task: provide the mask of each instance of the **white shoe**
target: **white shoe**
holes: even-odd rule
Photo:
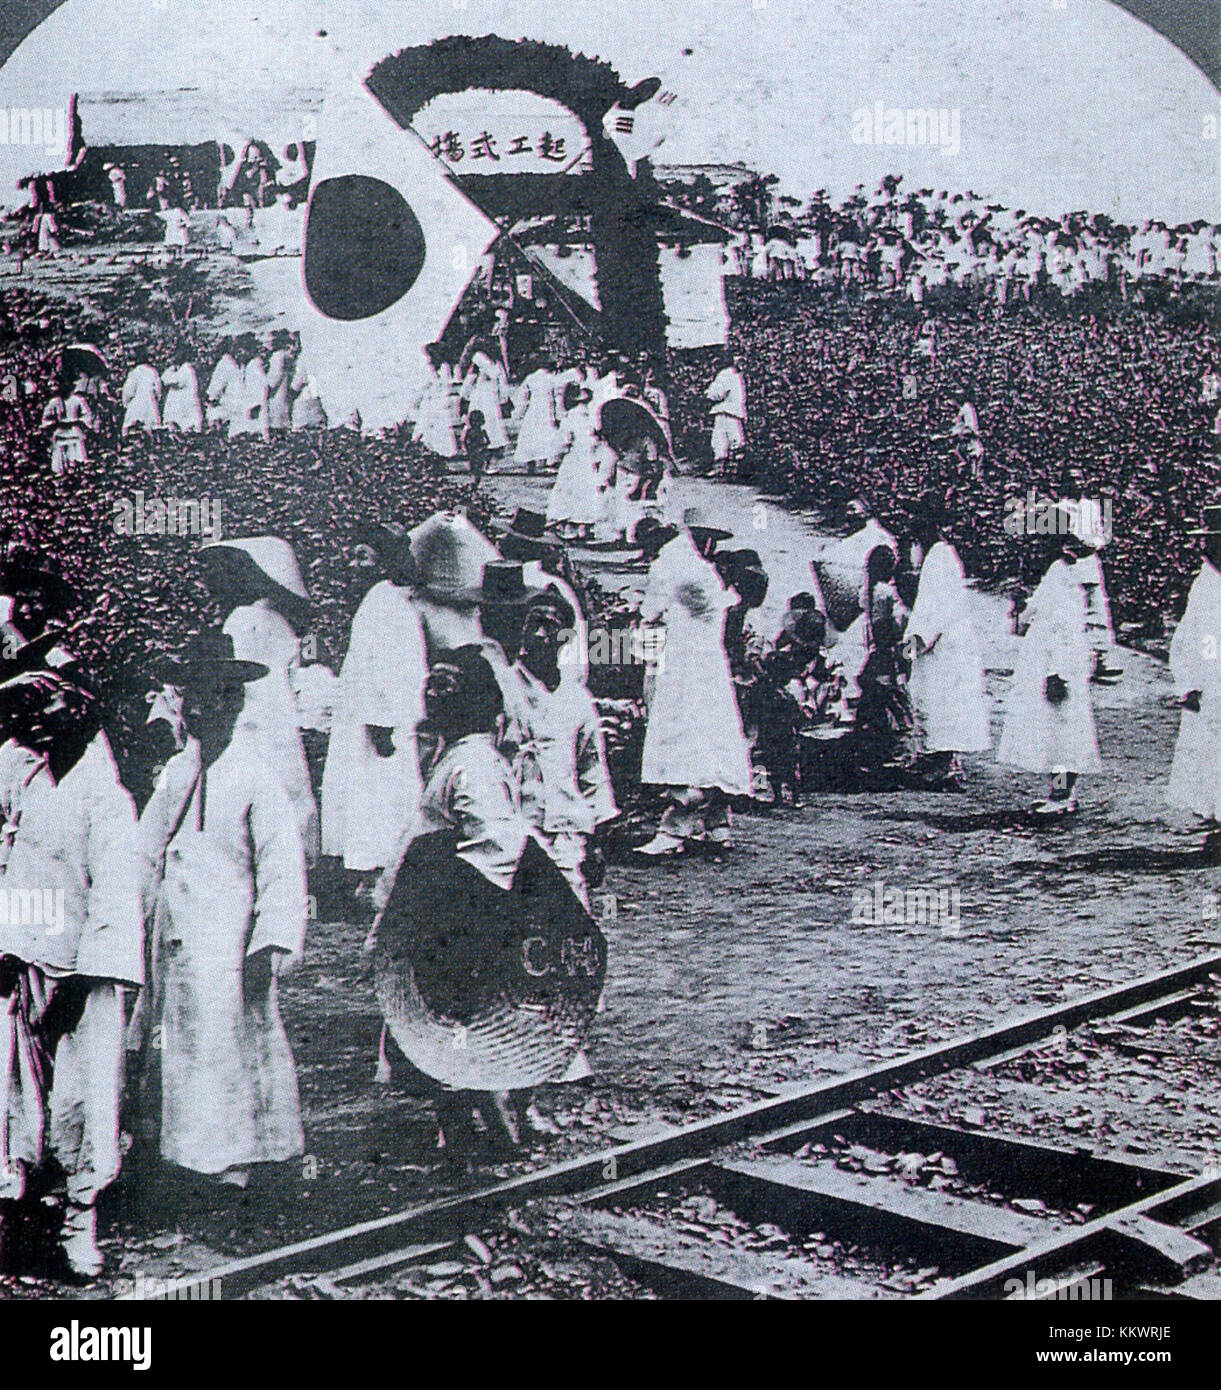
[[[681,839],[671,835],[663,831],[659,831],[650,842],[636,848],[635,853],[651,857],[664,857],[681,855],[685,850],[685,842]]]
[[[73,1273],[83,1277],[95,1278],[101,1274],[104,1268],[104,1259],[96,1244],[96,1211],[92,1206],[83,1207],[70,1202],[65,1209],[63,1229],[61,1235],[61,1245],[68,1264]]]

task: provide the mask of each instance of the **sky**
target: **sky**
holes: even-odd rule
[[[1107,0],[689,0],[663,5],[655,0],[255,0],[70,0],[28,37],[0,72],[0,107],[65,106],[69,94],[192,91],[181,101],[229,128],[265,118],[281,130],[303,88],[340,89],[360,81],[375,61],[400,48],[452,33],[497,34],[559,42],[612,63],[629,85],[654,74],[676,95],[659,163],[743,162],[780,176],[781,190],[802,198],[824,186],[837,198],[894,171],[910,185],[975,191],[998,201],[1051,215],[1077,207],[1106,212],[1121,221],[1221,219],[1220,141],[1205,138],[1205,120],[1218,114],[1218,94],[1177,48]],[[958,111],[962,147],[950,157],[937,148],[855,144],[854,113],[881,100],[885,105]],[[29,151],[0,144],[0,197],[29,165]],[[159,131],[138,128],[153,106],[131,106],[131,140],[156,142]]]

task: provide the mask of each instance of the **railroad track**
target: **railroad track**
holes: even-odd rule
[[[999,1068],[1086,1024],[1132,1029],[1156,1020],[1215,1011],[1213,985],[1221,971],[1221,955],[1209,955],[1180,968],[1098,992],[857,1072],[802,1086],[690,1125],[658,1127],[636,1140],[204,1271],[179,1285],[207,1287],[233,1299],[291,1276],[323,1276],[334,1285],[373,1283],[465,1253],[464,1244],[503,1227],[506,1213],[542,1198],[565,1198],[565,1239],[614,1262],[629,1279],[669,1297],[993,1299],[1018,1296],[1221,1298],[1216,1268],[1221,1225],[1221,1172],[1193,1176],[1157,1158],[1102,1155],[1085,1146],[1051,1144],[984,1127],[935,1122],[884,1105],[887,1095],[929,1078]],[[922,1168],[923,1184],[904,1180],[905,1166]],[[853,1272],[842,1272],[845,1249]]]

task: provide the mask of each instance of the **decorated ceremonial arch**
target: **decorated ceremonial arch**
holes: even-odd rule
[[[578,174],[510,173],[475,176],[453,170],[457,186],[502,227],[521,217],[574,214],[587,216],[596,263],[603,332],[610,343],[624,352],[660,357],[664,353],[666,326],[659,266],[658,230],[664,219],[659,190],[647,160],[641,160],[633,174],[618,147],[604,134],[603,119],[616,106],[630,112],[656,90],[655,82],[629,87],[609,64],[557,45],[490,35],[477,38],[454,36],[402,51],[377,63],[368,80],[369,90],[405,130],[434,97],[477,89],[529,92],[558,104],[578,118],[588,143],[587,169]]]

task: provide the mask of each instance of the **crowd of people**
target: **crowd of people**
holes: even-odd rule
[[[1191,578],[1186,532],[1218,487],[1220,342],[1205,298],[1196,316],[1182,300],[1142,306],[1102,291],[1086,308],[1052,296],[996,315],[981,291],[958,290],[917,310],[895,295],[878,295],[857,301],[811,286],[730,283],[733,352],[745,366],[747,413],[742,477],[798,506],[817,508],[836,526],[860,503],[898,533],[909,529],[916,501],[929,486],[942,489],[950,506],[952,535],[973,575],[991,585],[1029,589],[1039,579],[1005,525],[1006,509],[1017,499],[1089,495],[1112,505],[1115,527],[1104,558],[1119,624],[1128,632],[1159,639],[1182,607]],[[702,398],[715,365],[707,351],[676,365],[670,385],[678,451],[706,457],[711,443]],[[1079,474],[1076,492],[1066,491],[1068,473]]]
[[[803,211],[782,207],[770,217],[770,195],[728,248],[730,272],[757,280],[784,281],[801,280],[858,292],[873,290],[896,292],[920,305],[930,291],[950,286],[979,286],[998,307],[1033,298],[1050,286],[1070,300],[1096,285],[1110,285],[1125,297],[1147,282],[1166,281],[1178,288],[1193,281],[1216,284],[1221,268],[1221,227],[1203,219],[1173,226],[1153,217],[1137,225],[1124,225],[1103,214],[1080,211],[1053,218],[1011,208],[972,194],[924,189],[906,192],[899,177],[888,177],[871,195],[862,187],[836,205],[820,190]]]
[[[596,1014],[607,958],[592,908],[612,829],[632,807],[650,818],[634,850],[650,862],[730,849],[736,809],[800,802],[827,787],[970,786],[964,757],[991,751],[991,713],[968,581],[1018,586],[1020,644],[996,758],[1049,781],[1036,822],[1074,815],[1081,781],[1101,767],[1090,686],[1117,678],[1113,619],[1156,634],[1178,624],[1170,662],[1184,713],[1167,799],[1216,825],[1221,687],[1204,651],[1221,626],[1215,416],[1221,395],[1215,329],[1185,313],[1182,287],[1164,304],[1104,286],[1073,296],[1040,280],[1009,302],[977,284],[946,285],[920,303],[871,275],[834,283],[730,281],[731,343],[653,363],[586,340],[510,357],[505,334],[470,332],[456,353],[434,348],[432,377],[406,425],[371,438],[353,421],[326,420],[288,336],[234,339],[134,298],[113,328],[95,306],[6,291],[0,366],[3,532],[0,556],[0,1109],[0,1224],[61,1175],[62,1249],[71,1271],[97,1275],[96,1200],[120,1171],[123,1079],[152,1158],[240,1190],[252,1169],[305,1151],[295,1067],[277,987],[303,953],[311,893],[327,872],[342,880],[347,911],[370,922],[367,949],[384,1022],[378,1072],[426,1077],[446,1153],[508,1152],[537,1119],[531,1089],[588,1075],[582,1044]],[[793,595],[774,638],[751,628],[771,582],[766,561],[706,512],[680,504],[675,476],[706,451],[720,471],[821,510],[847,536],[809,548],[809,590]],[[627,607],[584,579],[570,552],[600,542],[646,572],[642,603]],[[548,477],[547,506],[495,524],[478,481],[497,466]],[[610,618],[630,630],[638,688],[612,687],[590,638]],[[1050,526],[1005,527],[1015,497]],[[1085,498],[1108,504],[1106,531],[1082,524]]]

